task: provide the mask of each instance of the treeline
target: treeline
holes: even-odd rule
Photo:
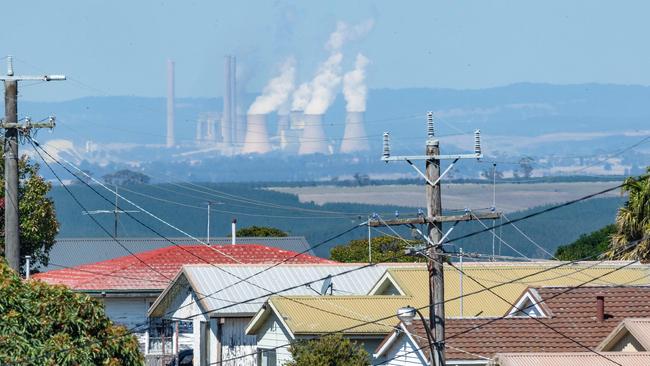
[[[128,185],[121,188],[119,193],[165,220],[194,235],[204,236],[207,224],[207,202],[212,200],[211,230],[212,236],[227,236],[230,232],[230,222],[236,217],[240,226],[263,226],[276,227],[292,235],[304,235],[313,246],[365,221],[369,214],[378,213],[386,218],[391,217],[398,211],[401,216],[415,215],[417,210],[413,208],[384,205],[372,205],[345,203],[331,203],[320,206],[313,203],[301,203],[295,195],[263,189],[257,184],[210,184],[178,185],[172,184]],[[505,255],[523,255],[534,258],[547,258],[559,246],[573,242],[583,234],[597,230],[613,222],[617,210],[623,202],[623,197],[593,199],[569,206],[517,223],[519,228],[544,249],[540,249],[509,225],[498,230],[504,241],[495,240],[495,252]],[[101,237],[105,234],[75,203],[61,187],[54,187],[51,194],[55,202],[57,215],[61,224],[60,237]],[[97,187],[104,198],[99,197],[85,185],[77,185],[70,188],[84,205],[86,210],[113,210],[114,194]],[[493,239],[489,232],[451,243],[447,249],[491,253]],[[120,216],[119,236],[154,237],[158,235],[125,214]],[[367,231],[362,227],[315,249],[318,255],[329,256],[331,247],[367,237]],[[177,237],[182,235],[142,212],[135,212],[130,214],[162,235],[169,237]],[[450,238],[455,238],[484,228],[479,222],[458,224]],[[96,219],[112,233],[113,215],[96,215]],[[513,219],[544,208],[540,208],[509,214],[508,218]],[[120,199],[119,204],[121,209],[139,211]],[[401,229],[399,233],[406,239],[412,239],[411,230]],[[382,234],[373,230],[372,235],[378,236]]]

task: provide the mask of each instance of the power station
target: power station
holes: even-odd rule
[[[238,102],[240,98],[237,74],[237,58],[233,55],[225,55],[223,67],[223,103],[220,110],[204,111],[195,117],[194,144],[198,152],[209,152],[228,156],[242,154],[265,154],[273,152],[298,155],[325,154],[355,154],[369,151],[369,144],[364,125],[364,116],[366,101],[365,72],[364,68],[368,62],[362,55],[358,55],[355,69],[342,76],[332,63],[341,61],[341,55],[330,56],[320,67],[312,81],[301,84],[300,89],[294,86],[295,69],[292,60],[287,60],[278,76],[270,80],[264,90],[251,105],[247,113]],[[340,85],[347,103],[345,120],[336,123],[345,127],[341,137],[327,137],[324,125],[325,113],[338,93],[337,89]],[[167,121],[166,148],[181,146],[175,135],[175,113],[175,89],[174,61],[167,60]],[[268,122],[275,123],[272,129]]]

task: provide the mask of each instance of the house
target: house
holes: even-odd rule
[[[650,266],[632,263],[625,261],[615,261],[598,263],[588,262],[572,264],[556,268],[561,262],[553,261],[551,262],[527,262],[522,263],[504,262],[482,262],[464,263],[462,269],[465,275],[451,266],[445,266],[445,305],[447,317],[484,317],[504,315],[527,288],[543,286],[576,286],[590,280],[589,285],[650,285]],[[414,300],[410,305],[416,307],[422,307],[428,304],[428,273],[424,267],[413,267],[409,268],[389,268],[368,295],[394,295],[413,296]],[[497,296],[482,287],[492,287]],[[612,272],[622,265],[628,267]],[[501,300],[499,296],[505,298],[508,302]]]
[[[597,351],[610,352],[650,352],[650,318],[629,318],[621,321],[617,327],[604,339],[596,349]]]
[[[137,335],[144,353],[159,352],[165,345],[165,338],[172,332],[164,324],[150,323],[147,317],[147,310],[172,280],[184,264],[208,263],[215,265],[236,263],[253,264],[272,264],[285,260],[289,263],[335,263],[325,259],[295,252],[266,246],[250,244],[233,245],[209,246],[203,245],[171,246],[98,262],[36,274],[33,278],[52,284],[61,284],[99,299],[103,302],[107,314],[115,323],[124,325]],[[190,332],[191,328],[182,323],[180,331]]]
[[[650,364],[650,318],[627,318],[622,320],[602,342],[595,348],[595,352],[572,352],[550,353],[499,353],[490,361],[489,366],[526,366],[530,365],[547,366],[565,365],[572,366],[592,365],[597,366],[608,366],[614,364],[626,366],[646,366]]]
[[[446,322],[446,345],[447,365],[488,365],[499,354],[504,365],[509,365],[513,357],[501,354],[523,353],[566,354],[594,350],[606,339],[610,339],[610,344],[619,344],[625,333],[625,320],[629,318],[645,318],[650,316],[650,286],[587,286],[581,287],[540,287],[527,289],[516,302],[518,309],[511,306],[501,317],[448,318]],[[374,362],[388,365],[429,364],[428,345],[424,322],[415,319],[411,324],[400,323],[397,330],[391,332],[374,353]],[[535,312],[525,316],[519,309],[535,307]],[[618,328],[620,335],[609,335]],[[593,358],[587,357],[585,365]],[[581,356],[570,356],[576,360]]]
[[[617,352],[601,352],[597,353],[583,352],[564,352],[560,353],[525,353],[497,354],[495,358],[490,362],[489,366],[587,366],[610,366],[614,365],[627,366],[645,366],[650,365],[650,352],[635,353]]]
[[[44,272],[104,261],[124,256],[129,254],[125,247],[132,253],[136,254],[177,245],[186,246],[200,244],[195,240],[187,237],[177,238],[166,238],[154,237],[150,238],[142,237],[128,237],[115,239],[108,237],[98,238],[57,238],[55,245],[50,249],[48,265],[38,268],[39,272]],[[290,236],[286,237],[236,237],[236,243],[261,245],[305,254],[314,255],[313,251],[304,236]],[[229,245],[233,240],[229,237],[210,237],[210,245]],[[197,238],[206,243],[208,238]]]
[[[375,296],[290,296],[284,297],[272,296],[255,316],[246,328],[246,334],[255,336],[257,340],[259,366],[268,366],[283,365],[291,360],[288,345],[296,340],[316,338],[333,333],[341,333],[346,337],[358,342],[371,354],[387,334],[394,330],[397,322],[396,309],[406,306],[414,299],[410,296],[374,295]]]
[[[317,294],[329,298],[337,298],[341,295],[366,294],[390,266],[411,267],[422,267],[422,264],[383,264],[372,266],[365,264],[284,264],[272,267],[265,265],[225,265],[216,267],[204,265],[185,265],[148,311],[151,321],[161,319],[171,324],[191,320],[193,329],[193,337],[184,339],[173,332],[169,338],[179,340],[178,344],[169,348],[174,350],[190,347],[195,350],[195,365],[202,365],[215,362],[225,365],[256,365],[257,336],[244,333],[247,325],[258,312],[269,296],[274,293],[280,299]]]
[[[427,317],[428,291],[428,273],[424,266],[388,268],[366,296],[292,297],[270,297],[265,307],[261,309],[246,329],[247,334],[256,336],[261,355],[267,350],[270,356],[261,358],[281,365],[288,360],[287,345],[294,340],[321,336],[342,329],[344,335],[362,341],[371,354],[384,337],[394,330],[397,323],[396,313],[398,308],[408,305],[424,308],[423,312]],[[517,301],[530,283],[536,286],[556,285],[573,286],[589,281],[594,284],[606,285],[617,284],[648,284],[648,267],[627,262],[610,262],[597,265],[593,263],[582,263],[570,266],[555,268],[559,262],[527,263],[490,263],[465,264],[463,268],[465,278],[461,277],[461,273],[451,266],[445,266],[445,287],[446,309],[448,317],[499,317],[511,310],[511,303]],[[372,332],[362,333],[368,329],[364,324],[376,319],[382,319],[382,326],[371,326]],[[485,290],[483,286],[490,287],[508,302]],[[628,264],[626,268],[615,271],[621,264]],[[289,319],[300,319],[297,323]],[[351,314],[345,311],[353,308]]]

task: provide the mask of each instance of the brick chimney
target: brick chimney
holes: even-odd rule
[[[603,295],[597,295],[596,298],[596,320],[600,322],[604,321],[605,317],[605,300]]]

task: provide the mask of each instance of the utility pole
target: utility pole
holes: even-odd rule
[[[432,112],[427,113],[427,135],[425,155],[421,156],[391,156],[390,152],[389,133],[385,132],[383,138],[383,153],[382,160],[386,162],[395,161],[406,161],[426,182],[426,196],[427,216],[419,215],[413,218],[398,218],[387,220],[372,219],[368,221],[368,226],[383,226],[406,225],[419,232],[415,224],[427,224],[427,235],[420,234],[428,244],[414,252],[423,253],[428,258],[427,267],[429,274],[429,328],[434,337],[435,357],[431,361],[432,365],[445,366],[445,310],[444,287],[444,262],[448,261],[443,249],[443,244],[453,227],[443,234],[442,223],[447,222],[455,222],[497,218],[501,215],[496,212],[491,212],[482,214],[468,213],[461,215],[443,215],[441,197],[441,180],[453,167],[459,159],[478,159],[482,158],[479,129],[475,131],[475,145],[473,154],[462,154],[444,155],[440,154],[439,142],[435,137],[434,121]],[[449,167],[441,174],[440,167],[441,160],[453,160]],[[425,160],[425,174],[412,163],[418,160]]]
[[[433,304],[433,308],[429,312],[429,324],[436,341],[436,347],[437,365],[445,366],[444,347],[445,331],[444,326],[445,322],[444,285],[444,255],[442,251],[442,222],[438,221],[427,222],[428,235],[430,242],[437,244],[430,246],[427,251],[428,256],[427,267],[429,275],[429,304]],[[440,159],[436,157],[440,154],[439,141],[434,138],[432,113],[428,113],[429,130],[426,145],[426,175],[429,181],[435,184],[426,184],[427,217],[442,216],[440,173]]]
[[[45,128],[51,128],[55,126],[53,117],[49,117],[48,122],[42,123],[32,123],[28,117],[24,123],[19,123],[17,110],[18,82],[26,80],[37,80],[44,81],[65,80],[65,75],[20,76],[14,74],[12,56],[7,56],[7,74],[0,76],[0,80],[4,80],[5,94],[5,118],[1,121],[0,127],[5,128],[4,151],[5,204],[5,232],[4,236],[5,246],[5,257],[10,268],[18,272],[20,267],[19,211],[18,192],[19,183],[18,174],[18,141],[19,133],[28,137],[32,129]]]

